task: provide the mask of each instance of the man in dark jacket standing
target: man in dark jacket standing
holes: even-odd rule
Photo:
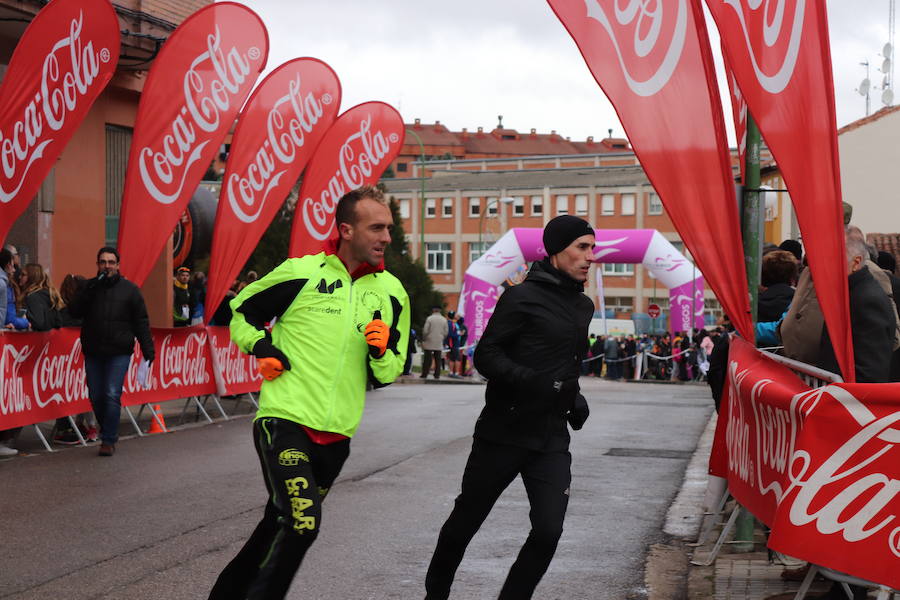
[[[595,307],[582,291],[593,258],[594,232],[585,220],[564,214],[548,222],[542,239],[549,258],[534,263],[524,283],[509,288],[500,299],[474,354],[475,367],[487,378],[486,405],[476,423],[473,444],[454,509],[442,529],[426,577],[427,600],[446,599],[466,547],[506,487],[520,474],[529,496],[532,529],[508,575],[499,596],[501,600],[520,600],[530,598],[552,559],[562,530],[571,479],[568,423],[579,430],[588,416],[588,405],[579,391],[580,364],[587,354],[588,326]]]
[[[72,317],[83,318],[81,339],[89,397],[100,429],[100,456],[112,456],[117,442],[121,407],[120,400],[124,380],[132,355],[135,337],[139,342],[144,360],[154,361],[155,353],[145,303],[138,287],[119,274],[119,254],[114,248],[104,247],[99,250],[97,257],[98,276],[86,282],[69,307]]]

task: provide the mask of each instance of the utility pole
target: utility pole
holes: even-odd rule
[[[745,177],[742,207],[742,234],[747,280],[749,288],[752,322],[755,327],[757,317],[758,293],[761,272],[762,228],[764,221],[759,193],[761,182],[759,158],[760,154],[761,136],[755,121],[748,111],[747,122],[747,139],[745,157]],[[734,549],[739,552],[749,552],[753,550],[753,539],[755,520],[752,514],[746,509],[742,509],[737,519],[734,539],[736,543]]]

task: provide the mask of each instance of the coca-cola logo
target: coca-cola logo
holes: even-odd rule
[[[677,3],[654,0],[629,0],[623,4],[618,0],[604,4],[614,4],[612,8],[604,8],[599,0],[586,0],[587,16],[597,21],[608,34],[627,85],[638,96],[647,97],[655,95],[667,84],[678,65],[686,41],[689,12],[687,0],[677,0]]]
[[[305,143],[306,135],[310,133],[324,114],[323,106],[331,105],[333,98],[328,92],[317,98],[311,91],[302,96],[300,73],[289,82],[287,93],[277,100],[270,110],[266,119],[266,138],[254,154],[254,160],[243,173],[231,173],[226,183],[226,192],[229,204],[237,218],[243,222],[250,223],[256,221],[264,207],[271,191],[277,187],[288,166],[292,164]]]
[[[56,41],[42,62],[40,89],[26,106],[21,117],[0,133],[0,164],[3,170],[4,184],[0,184],[0,202],[7,203],[17,197],[33,165],[43,157],[46,147],[56,139],[48,136],[64,128],[68,114],[75,110],[82,99],[95,93],[93,87],[100,71],[100,63],[110,62],[110,52],[106,47],[95,51],[92,39],[84,43],[81,37],[84,21],[82,12],[77,19],[70,20],[68,33]]]
[[[747,104],[739,87],[733,73],[729,73],[730,86],[732,101],[737,117],[735,125],[739,139],[738,144],[739,153],[743,155],[746,149],[747,135],[747,121],[748,109]]]
[[[206,50],[193,59],[182,80],[183,103],[174,120],[163,129],[169,131],[161,137],[159,149],[146,146],[140,149],[138,159],[140,178],[148,194],[159,203],[166,205],[173,203],[180,197],[191,167],[201,159],[204,148],[209,144],[209,137],[223,127],[229,127],[231,122],[222,123],[220,114],[231,109],[233,102],[243,99],[243,86],[250,75],[252,56],[260,57],[260,49],[252,47],[243,52],[233,46],[225,52],[220,31],[217,26],[214,32],[207,36]]]
[[[150,376],[150,389],[166,389],[202,385],[210,382],[210,373],[206,355],[207,337],[206,332],[193,332],[178,340],[171,333],[165,336],[159,346],[158,358],[154,361]],[[139,391],[136,373],[138,361],[132,359],[132,366],[128,375],[128,380],[132,390]]]
[[[80,338],[75,338],[67,353],[53,352],[49,342],[44,345],[36,360],[32,375],[32,387],[34,391],[37,408],[44,408],[52,403],[63,404],[73,403],[88,397],[88,392],[84,367]]]
[[[32,397],[25,391],[24,380],[20,373],[22,366],[35,349],[27,344],[18,348],[11,344],[3,344],[0,353],[0,414],[10,414],[21,413],[32,409]]]
[[[226,387],[239,384],[261,382],[262,378],[257,367],[255,358],[241,352],[235,344],[229,343],[220,347],[216,336],[212,335],[210,339],[213,351],[216,355],[217,361]]]
[[[805,13],[805,0],[724,0],[724,4],[730,6],[734,11],[741,28],[753,70],[762,88],[772,94],[778,94],[786,88],[794,73],[799,53]],[[754,47],[753,41],[762,39],[763,46]],[[762,36],[756,35],[761,28]]]
[[[320,192],[319,198],[305,197],[302,204],[303,222],[310,236],[319,241],[329,238],[334,222],[333,216],[339,199],[349,191],[360,187],[370,181],[381,161],[400,140],[395,132],[386,136],[381,130],[372,131],[372,115],[368,114],[360,120],[357,129],[346,138],[338,151],[337,169]]]
[[[900,493],[900,481],[872,468],[879,460],[886,470],[896,472],[897,456],[896,447],[900,440],[900,410],[878,417],[846,390],[835,386],[827,386],[799,394],[792,399],[792,407],[799,407],[807,419],[820,404],[833,399],[847,410],[846,416],[860,428],[829,456],[813,467],[815,458],[807,450],[798,450],[792,453],[789,470],[790,490],[797,490],[790,503],[789,517],[792,524],[800,526],[812,523],[821,534],[840,533],[847,542],[857,542],[868,538],[885,529],[898,516],[888,508]],[[900,527],[895,527],[886,534],[886,543],[893,554],[900,557]],[[861,476],[857,473],[863,469],[871,472]]]

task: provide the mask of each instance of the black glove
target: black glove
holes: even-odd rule
[[[271,341],[267,336],[257,341],[254,346],[251,353],[258,358],[274,358],[280,361],[284,370],[290,370],[291,366],[289,360],[283,352],[273,345]]]
[[[589,407],[584,396],[578,393],[575,398],[572,409],[566,415],[568,421],[573,430],[580,430],[588,418],[590,413]]]

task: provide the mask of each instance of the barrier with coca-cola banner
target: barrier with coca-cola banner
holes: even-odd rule
[[[900,403],[900,384],[834,384],[810,390],[791,370],[769,359],[743,339],[732,340],[728,366],[728,400],[721,406],[710,470],[727,477],[731,495],[771,529],[768,545],[777,551],[891,587],[900,588],[900,437]]]
[[[33,424],[90,411],[79,333],[78,328],[65,328],[44,333],[2,333],[2,351],[0,361],[0,430]],[[241,394],[258,390],[262,381],[253,358],[242,353],[230,340],[227,327],[196,327],[152,330],[157,359],[152,363],[146,389],[139,384],[138,372],[141,356],[137,345],[124,384],[122,404],[126,406],[213,394]]]

